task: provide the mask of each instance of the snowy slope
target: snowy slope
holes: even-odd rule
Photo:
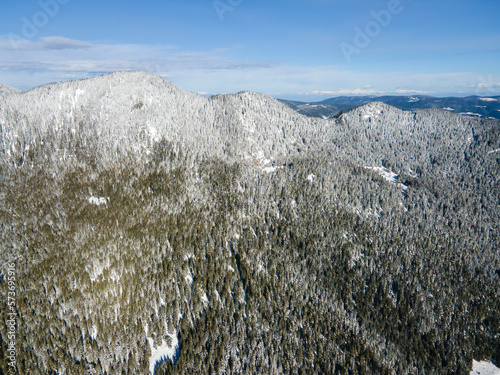
[[[496,367],[493,363],[489,362],[478,362],[474,360],[473,363],[473,369],[470,373],[470,375],[500,375],[500,368]]]
[[[157,75],[141,72],[119,72],[84,80],[57,83],[39,87],[19,95],[6,97],[5,103],[0,107],[0,123],[7,131],[4,137],[5,144],[13,145],[22,137],[30,138],[35,126],[37,132],[67,132],[78,133],[82,127],[91,128],[97,139],[109,149],[128,147],[137,152],[148,152],[144,148],[163,138],[182,144],[201,154],[249,159],[274,159],[305,147],[304,140],[330,127],[327,121],[307,118],[295,112],[269,96],[245,92],[232,95],[221,95],[209,98],[183,90]],[[13,113],[17,113],[15,129],[11,121]]]
[[[338,122],[343,131],[336,134],[336,142],[344,152],[359,162],[373,166],[384,164],[384,160],[393,159],[390,167],[395,174],[402,174],[411,169],[415,170],[416,165],[426,169],[430,162],[435,162],[443,157],[449,158],[456,163],[447,166],[447,174],[458,173],[464,153],[477,138],[474,130],[480,127],[477,120],[441,110],[430,110],[406,111],[400,110],[383,103],[376,102],[363,105],[343,114],[339,117]]]
[[[403,194],[406,194],[406,192],[408,188],[405,184],[399,183],[399,176],[393,172],[386,168],[382,167],[364,167],[366,168],[374,171],[387,181],[393,184],[395,184],[399,186],[402,190]]]
[[[9,95],[21,92],[20,91],[16,89],[0,83],[0,98],[2,98],[8,95]]]
[[[170,346],[164,339],[159,347],[154,347],[152,338],[148,338],[148,342],[150,346],[151,350],[151,356],[149,359],[149,370],[152,375],[156,374],[155,373],[156,366],[162,362],[168,359],[174,361],[179,349],[179,342],[177,336],[177,332],[174,331],[172,334],[167,334],[171,342]]]

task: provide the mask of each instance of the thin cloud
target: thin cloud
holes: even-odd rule
[[[457,93],[461,91],[488,93],[498,91],[497,84],[500,80],[495,76],[481,77],[474,73],[460,72],[441,74],[414,74],[407,72],[360,72],[343,69],[335,65],[300,66],[280,64],[274,61],[242,60],[233,58],[231,50],[183,51],[171,45],[162,44],[154,45],[97,43],[78,41],[62,37],[47,37],[33,41],[38,47],[13,51],[5,46],[5,39],[0,39],[0,82],[21,89],[25,89],[50,82],[86,77],[102,73],[123,70],[141,70],[164,76],[182,88],[196,92],[227,93],[247,90],[265,93],[278,93],[283,97],[312,99],[343,95],[381,95],[385,94],[402,95]]]
[[[303,93],[301,94],[308,95],[329,95],[333,96],[354,95],[371,95],[384,94],[387,92],[383,91],[370,90],[358,89],[351,90],[345,89],[341,90],[331,90],[313,91],[309,93]]]
[[[396,90],[395,92],[399,94],[417,94],[424,95],[433,93],[429,91],[411,90],[404,89],[400,90]]]
[[[73,49],[88,48],[92,46],[92,44],[88,42],[71,39],[57,36],[51,37],[44,37],[40,38],[41,44],[44,49],[52,50]]]
[[[258,69],[275,67],[277,63],[269,61],[235,60],[222,56],[220,51],[197,52],[173,52],[174,47],[169,45],[102,44],[97,44],[60,37],[45,37],[33,42],[29,41],[21,45],[14,52],[5,37],[0,42],[0,50],[6,51],[0,55],[0,65],[4,71],[17,70],[80,72],[96,73],[94,72],[125,70],[142,70],[154,72],[184,71],[195,70],[233,70]]]
[[[45,50],[52,51],[50,50],[83,49],[87,49],[93,45],[89,42],[76,40],[59,36],[42,37],[35,41],[3,35],[0,38],[0,49],[3,49],[13,51],[34,51]]]

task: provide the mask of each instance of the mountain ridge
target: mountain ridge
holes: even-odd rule
[[[327,128],[327,123],[322,120],[311,120],[299,114],[267,95],[248,92],[243,92],[216,96],[209,98],[179,88],[163,78],[149,73],[137,72],[119,72],[93,78],[44,85],[15,96],[9,96],[0,108],[0,120],[3,112],[5,117],[10,108],[16,108],[26,117],[25,125],[37,123],[36,129],[44,131],[68,126],[75,123],[95,123],[94,127],[99,134],[112,134],[115,139],[133,138],[136,143],[140,137],[178,139],[200,147],[200,152],[206,152],[221,156],[223,147],[231,148],[231,153],[246,159],[258,158],[263,159],[282,157],[287,153],[283,148],[271,155],[272,142],[285,128],[293,130],[298,141],[302,138],[300,134],[305,129],[310,129],[315,124],[320,124],[320,128]],[[268,118],[259,108],[267,108],[269,112],[280,114],[277,122]],[[234,142],[224,141],[228,134],[232,134]],[[225,124],[224,127],[214,126],[215,123]],[[283,145],[285,149],[291,145]]]
[[[280,100],[298,112],[311,117],[334,117],[357,106],[377,101],[382,102],[403,110],[430,109],[443,109],[460,115],[479,118],[500,119],[500,96],[487,96],[449,97],[435,97],[424,95],[415,95],[413,96],[341,96],[327,99],[317,102],[307,102]]]

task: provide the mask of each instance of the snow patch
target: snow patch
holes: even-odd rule
[[[152,338],[147,338],[151,349],[151,356],[149,359],[149,369],[151,374],[154,375],[156,366],[162,362],[168,359],[174,361],[177,356],[178,352],[179,344],[176,330],[172,334],[167,334],[171,339],[171,347],[162,339],[162,345],[158,347],[154,347]]]
[[[476,117],[481,117],[481,115],[476,113],[470,112],[461,112],[463,113],[459,113],[462,115]]]
[[[398,175],[392,172],[386,168],[384,167],[364,167],[371,170],[372,170],[376,172],[389,182],[393,183],[397,183],[398,177]]]
[[[265,173],[272,173],[276,171],[277,169],[277,167],[264,167],[266,168],[262,168],[262,171]]]
[[[108,201],[109,201],[109,197],[96,197],[92,196],[88,198],[88,202],[91,204],[97,205],[98,206],[103,205],[107,205]]]
[[[403,194],[407,194],[406,193],[408,186],[404,184],[398,182],[399,178],[399,176],[385,167],[366,167],[364,168],[372,170],[376,172],[387,181],[394,184],[399,184],[401,187]]]
[[[151,142],[159,142],[161,139],[161,137],[158,131],[155,127],[151,126],[148,126],[148,131],[149,137]]]
[[[408,100],[408,102],[413,103],[418,102],[421,100],[417,97],[410,97]]]
[[[185,255],[184,253],[184,260],[187,261],[192,258],[196,259],[197,258],[193,255],[195,254],[190,253],[186,253]]]
[[[376,118],[378,118],[382,112],[382,109],[380,105],[376,103],[370,103],[372,104],[368,104],[361,108],[364,113],[363,116],[363,119]]]
[[[487,102],[496,102],[497,100],[498,99],[490,98],[479,98],[479,100]]]
[[[310,174],[307,178],[307,180],[310,180],[308,181],[313,182],[316,177],[314,174]]]
[[[496,150],[489,151],[488,154],[492,154],[495,153],[500,152],[500,149],[496,149]]]
[[[96,342],[97,334],[97,328],[94,326],[92,326],[92,333],[91,331],[90,336],[94,342],[95,340]]]
[[[209,305],[208,304],[209,301],[206,293],[204,292],[202,296],[201,295],[201,299],[205,307]]]
[[[483,362],[478,362],[474,360],[473,363],[473,369],[470,373],[470,375],[500,375],[500,368],[496,367],[492,362],[488,362],[482,361]]]
[[[456,110],[450,107],[446,107],[442,109],[449,111],[453,111]]]

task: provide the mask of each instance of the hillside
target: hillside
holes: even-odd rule
[[[500,246],[500,122],[470,118],[439,110],[404,111],[379,102],[362,105],[330,120],[305,117],[268,96],[247,92],[208,98],[185,91],[158,76],[140,72],[122,72],[90,79],[45,85],[23,93],[6,95],[0,104],[0,257],[2,265],[0,277],[1,313],[10,311],[7,266],[14,264],[17,362],[19,373],[39,374],[196,374],[389,374],[470,373],[474,360],[500,360],[500,260],[497,253]],[[8,373],[8,327],[0,325],[0,371]]]
[[[100,144],[100,152],[111,152],[126,145],[137,147],[146,139],[152,141],[164,138],[179,144],[185,143],[201,155],[220,156],[229,154],[247,159],[254,157],[284,156],[292,146],[284,143],[295,137],[298,142],[310,132],[322,131],[329,124],[323,121],[309,121],[271,98],[257,94],[245,92],[234,95],[218,96],[208,99],[200,95],[184,91],[158,76],[140,72],[124,72],[81,81],[52,84],[33,89],[21,95],[7,98],[0,113],[0,121],[9,122],[8,116],[16,110],[24,117],[17,125],[27,130],[28,124],[36,123],[36,131],[41,133],[67,131],[76,131],[75,126],[92,126],[92,130],[100,142],[113,142],[113,144]],[[289,132],[289,137],[284,137],[282,132]],[[17,137],[21,136],[16,128]]]

